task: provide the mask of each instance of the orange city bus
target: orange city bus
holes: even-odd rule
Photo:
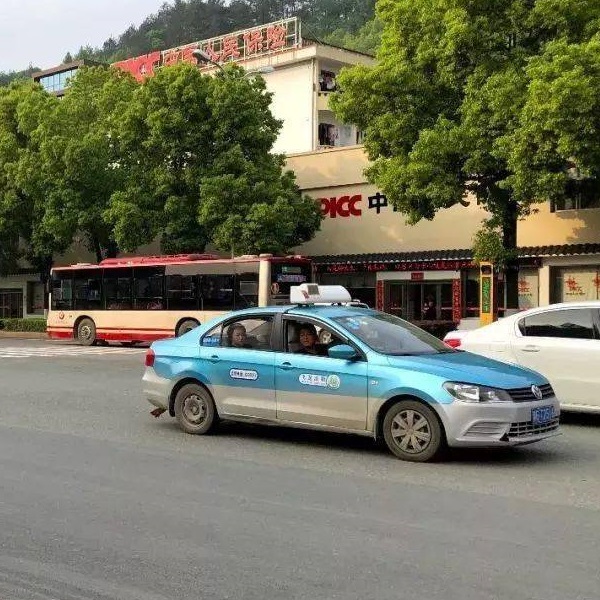
[[[97,265],[85,263],[51,269],[51,288],[47,329],[49,336],[54,339],[75,339],[84,345],[116,341],[128,344],[182,335],[205,321],[231,310],[249,307],[289,303],[290,286],[312,281],[311,260],[298,256],[250,255],[227,259],[208,254],[190,254],[186,255],[131,257],[104,260]]]

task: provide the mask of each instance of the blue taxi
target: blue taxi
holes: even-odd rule
[[[559,403],[548,381],[538,373],[451,348],[419,328],[392,315],[348,304],[350,297],[343,287],[306,284],[292,289],[291,305],[247,309],[228,313],[177,338],[153,343],[147,353],[143,380],[145,396],[154,407],[155,417],[167,411],[187,434],[207,434],[223,419],[352,433],[384,440],[391,452],[403,460],[426,461],[435,458],[447,446],[509,446],[533,443],[559,433]]]

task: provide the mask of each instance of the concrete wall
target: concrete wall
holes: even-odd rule
[[[439,250],[453,248],[471,248],[473,235],[487,214],[473,200],[466,206],[458,206],[439,212],[434,221],[423,221],[413,226],[407,225],[405,217],[388,206],[375,207],[385,201],[375,197],[378,191],[376,187],[365,183],[363,172],[368,163],[361,147],[346,148],[289,157],[287,165],[296,172],[299,185],[309,195],[316,199],[325,199],[321,204],[326,208],[348,196],[349,203],[341,200],[340,211],[330,210],[315,238],[297,249],[301,253],[311,255],[395,252],[422,250]]]
[[[277,153],[293,153],[313,150],[315,125],[314,118],[314,104],[316,100],[316,96],[313,86],[315,76],[313,59],[298,64],[282,66],[272,73],[265,75],[267,89],[274,94],[271,109],[274,116],[279,119],[283,120],[283,126],[274,147],[273,151]]]

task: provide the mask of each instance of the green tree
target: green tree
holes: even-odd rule
[[[337,30],[352,34],[356,33],[369,21],[373,19],[374,15],[375,0],[311,0],[310,7],[304,21],[307,27],[309,36],[324,37]]]
[[[54,252],[63,251],[63,247],[46,234],[42,224],[45,207],[45,190],[36,179],[28,176],[39,164],[39,150],[38,129],[57,104],[57,100],[31,81],[15,82],[0,90],[0,273],[6,273],[22,266],[21,259],[26,259],[44,274],[48,274]]]
[[[231,66],[215,77],[205,76],[188,63],[162,69],[138,89],[123,116],[121,124],[120,151],[130,176],[124,189],[114,195],[107,216],[114,223],[116,240],[127,251],[159,237],[165,252],[202,251],[209,242],[228,253],[283,252],[311,238],[320,225],[321,215],[314,201],[301,195],[292,174],[283,172],[283,157],[270,153],[280,127],[270,112],[271,95],[266,93],[263,78],[245,77],[241,69]]]
[[[500,238],[503,251],[499,259],[507,263],[507,306],[514,309],[518,303],[517,276],[515,265],[518,220],[533,211],[535,202],[569,193],[569,171],[574,164],[586,176],[596,176],[600,143],[597,96],[597,39],[600,26],[600,4],[594,0],[378,0],[377,15],[383,26],[383,37],[375,68],[358,67],[345,71],[339,79],[343,91],[334,100],[335,110],[344,121],[354,123],[366,131],[366,149],[373,163],[368,172],[369,180],[378,184],[411,224],[423,219],[433,219],[437,211],[458,204],[466,192],[472,192],[491,215],[477,241],[479,257],[488,250],[498,254],[493,238]]]
[[[130,75],[117,69],[103,67],[79,68],[67,93],[39,128],[39,164],[34,166],[28,174],[30,181],[43,183],[46,197],[43,223],[47,232],[63,246],[68,246],[79,235],[83,235],[89,249],[95,253],[97,260],[116,255],[117,249],[111,225],[103,218],[112,195],[123,187],[127,174],[116,143],[119,134],[116,128],[117,117],[125,111],[134,91],[139,86]]]
[[[359,52],[367,54],[375,55],[380,44],[383,27],[380,21],[374,18],[368,21],[356,32],[352,32],[342,28],[336,30],[324,37],[324,42]]]

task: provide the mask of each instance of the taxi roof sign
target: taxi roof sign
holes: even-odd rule
[[[290,287],[290,302],[294,304],[339,304],[346,303],[351,301],[351,297],[347,289],[342,286],[336,285],[320,285],[312,283],[308,283]]]

